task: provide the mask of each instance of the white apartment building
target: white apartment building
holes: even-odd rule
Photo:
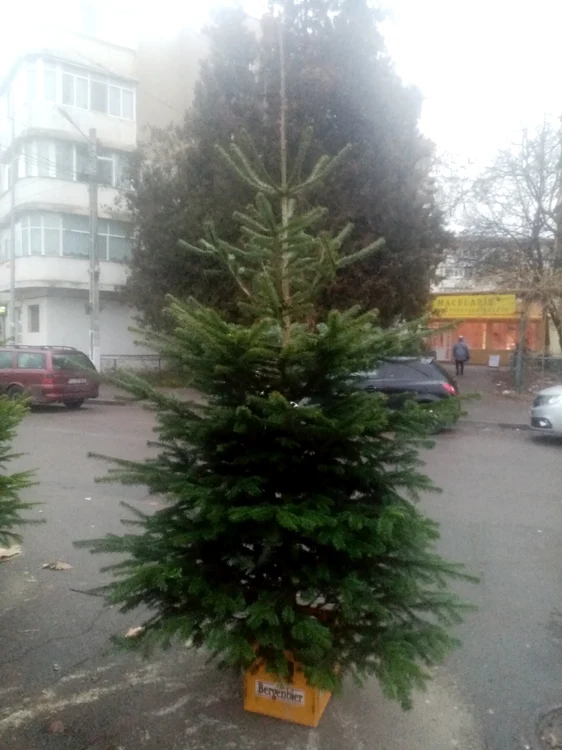
[[[136,55],[134,42],[122,32],[129,26],[116,20],[110,4],[106,4],[108,23],[105,29],[99,12],[103,5],[64,1],[58,4],[58,15],[50,25],[34,17],[35,32],[30,31],[30,23],[18,27],[29,29],[0,64],[0,309],[0,337],[29,345],[50,344],[74,346],[88,353],[90,344],[89,293],[89,188],[88,133],[94,127],[97,134],[98,227],[97,238],[100,299],[100,346],[102,358],[139,353],[129,328],[133,323],[133,312],[120,300],[119,291],[126,279],[126,262],[131,250],[131,224],[116,202],[126,160],[137,144],[136,94]],[[4,25],[4,37],[9,36],[9,29]]]

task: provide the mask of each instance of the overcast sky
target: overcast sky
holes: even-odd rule
[[[495,150],[510,141],[523,126],[533,126],[547,116],[562,114],[561,55],[562,0],[400,0],[379,0],[390,12],[384,27],[388,47],[404,80],[419,87],[425,98],[421,127],[436,143],[439,151],[449,151],[465,160],[487,161]],[[134,31],[135,25],[143,34],[165,36],[187,26],[198,32],[204,24],[212,7],[221,4],[234,4],[236,0],[149,0],[88,0],[95,6],[109,8],[117,32]],[[10,55],[10,46],[27,37],[27,27],[19,15],[40,27],[44,21],[54,23],[67,15],[66,4],[74,5],[77,0],[20,0],[6,5],[0,40],[0,55]],[[258,16],[266,4],[263,0],[242,0],[248,13]]]
[[[420,87],[425,99],[421,128],[436,142],[440,151],[450,151],[466,159],[487,160],[495,150],[510,141],[523,126],[532,127],[546,116],[562,114],[561,54],[562,0],[384,0],[391,15],[384,28],[388,46],[403,79]],[[199,0],[196,12],[190,13],[192,26],[200,26],[214,0]],[[260,0],[248,0],[245,6],[249,13],[259,14]]]

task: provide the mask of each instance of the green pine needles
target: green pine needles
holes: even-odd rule
[[[24,514],[35,505],[21,499],[20,493],[32,485],[32,472],[24,472],[6,473],[8,463],[19,456],[12,453],[12,444],[15,437],[17,428],[28,410],[25,402],[0,397],[0,547],[7,546],[21,541],[21,537],[16,530],[23,525],[31,522]]]
[[[153,335],[150,341],[185,374],[187,384],[200,391],[203,403],[188,403],[161,394],[136,377],[120,381],[131,394],[150,400],[157,419],[159,456],[140,462],[116,460],[107,480],[145,486],[167,500],[166,507],[148,516],[134,509],[134,533],[79,543],[98,553],[118,553],[123,559],[107,568],[116,578],[98,590],[108,603],[129,611],[141,606],[150,610],[139,636],[122,642],[148,650],[177,641],[208,649],[222,665],[249,668],[259,656],[271,672],[289,679],[291,653],[313,686],[338,691],[346,675],[377,675],[387,695],[409,706],[411,693],[428,678],[427,666],[440,662],[456,642],[448,628],[458,621],[464,606],[446,587],[451,578],[466,577],[461,568],[443,561],[434,551],[438,527],[415,508],[420,493],[436,489],[422,470],[419,455],[434,417],[412,403],[392,412],[384,399],[354,389],[354,374],[371,369],[384,357],[403,352],[419,340],[418,325],[382,330],[374,313],[333,310],[321,320],[316,311],[316,296],[333,280],[338,268],[376,251],[380,241],[352,256],[339,254],[350,229],[335,234],[315,233],[314,227],[324,215],[322,209],[299,210],[300,197],[331,175],[345,154],[321,159],[304,180],[300,175],[313,134],[306,132],[293,170],[285,169],[279,184],[264,169],[251,143],[220,152],[238,174],[258,192],[254,207],[237,216],[242,232],[238,246],[222,241],[210,230],[206,239],[188,251],[215,255],[229,268],[240,290],[245,323],[231,323],[194,301],[170,301],[176,331],[168,337]]]

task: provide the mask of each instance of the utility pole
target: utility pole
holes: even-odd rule
[[[89,352],[90,358],[98,371],[100,368],[100,314],[99,291],[100,268],[97,249],[98,201],[97,164],[97,136],[96,129],[92,128],[89,132],[89,156],[90,160],[89,171],[89,286],[89,309],[90,319],[89,342]]]
[[[10,234],[10,293],[8,311],[8,334],[5,338],[12,343],[17,343],[16,295],[16,246],[15,231],[16,227],[15,218],[15,194],[18,165],[18,159],[16,158],[15,129],[15,114],[13,102],[13,91],[9,94],[11,122],[11,147],[12,151],[11,155],[10,178]]]
[[[100,338],[100,314],[99,291],[100,271],[99,258],[97,250],[98,200],[97,164],[98,160],[97,151],[97,132],[95,128],[90,128],[88,137],[74,121],[67,111],[62,107],[57,107],[60,113],[83,137],[88,142],[89,160],[89,302],[88,306],[89,316],[89,356],[98,371],[101,363]]]

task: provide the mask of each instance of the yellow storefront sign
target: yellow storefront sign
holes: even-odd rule
[[[433,301],[433,313],[439,317],[445,319],[504,318],[516,315],[517,307],[515,294],[465,294],[463,295],[440,295],[435,297]]]

